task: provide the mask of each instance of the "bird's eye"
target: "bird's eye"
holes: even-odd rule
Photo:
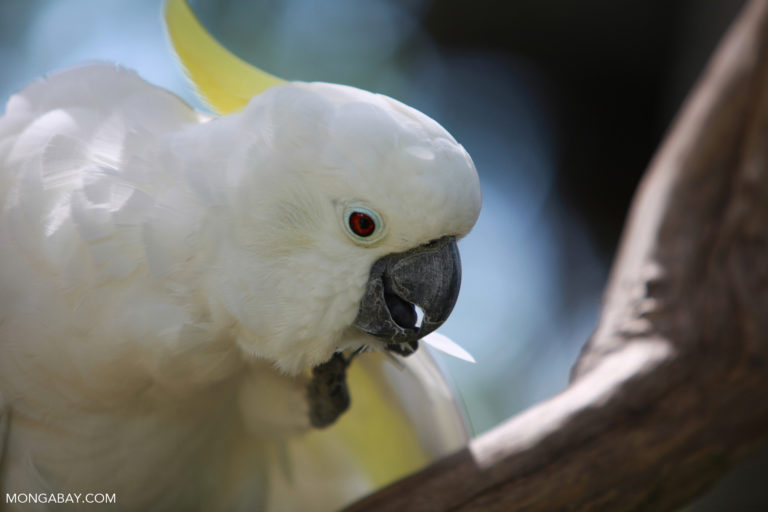
[[[380,217],[376,213],[369,209],[358,206],[348,208],[345,212],[345,226],[348,232],[356,241],[364,243],[372,243],[378,240],[383,234],[383,226]]]
[[[376,228],[376,224],[373,218],[365,212],[357,211],[351,213],[348,220],[350,229],[357,235],[361,237],[368,237],[372,235]]]

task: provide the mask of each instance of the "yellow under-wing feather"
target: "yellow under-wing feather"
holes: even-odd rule
[[[347,378],[352,398],[352,405],[333,426],[289,439],[284,450],[287,473],[278,472],[272,475],[270,504],[277,510],[310,510],[320,498],[329,509],[335,509],[422,468],[431,461],[459,450],[466,444],[468,437],[461,414],[456,407],[448,386],[439,375],[439,369],[423,349],[402,362],[402,368],[393,365],[384,353],[368,353],[357,357],[348,370]],[[297,493],[297,483],[302,492]]]
[[[242,109],[252,97],[273,86],[284,83],[284,81],[253,66],[231,53],[210,35],[200,23],[185,0],[168,0],[165,7],[165,19],[168,33],[174,48],[188,75],[207,104],[217,113],[226,114]]]
[[[386,387],[386,383],[376,367],[387,363],[383,354],[367,354],[348,368],[348,384],[352,398],[352,406],[329,430],[333,430],[336,437],[344,439],[358,463],[375,487],[381,487],[419,469],[427,464],[431,458],[424,448],[401,406]],[[322,431],[315,434],[319,442],[323,439]],[[310,435],[308,445],[314,441]]]

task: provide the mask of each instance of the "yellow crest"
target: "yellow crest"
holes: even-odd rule
[[[174,48],[187,74],[196,87],[198,92],[205,102],[217,113],[226,114],[242,109],[252,97],[271,87],[285,82],[281,79],[265,72],[246,62],[230,52],[211,36],[201,24],[185,0],[168,0],[165,6],[165,20],[168,33]]]

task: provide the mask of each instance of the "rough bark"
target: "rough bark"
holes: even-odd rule
[[[575,365],[572,384],[562,393],[509,420],[473,441],[467,448],[352,505],[347,511],[490,511],[638,511],[673,510],[691,501],[760,441],[768,439],[768,179],[768,0],[752,0],[734,23],[681,112],[649,168],[636,196],[606,292],[599,326]]]

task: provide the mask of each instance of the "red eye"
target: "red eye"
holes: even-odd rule
[[[364,212],[357,211],[351,213],[348,220],[349,226],[353,233],[361,237],[367,237],[373,234],[376,228],[376,224],[372,217]]]

